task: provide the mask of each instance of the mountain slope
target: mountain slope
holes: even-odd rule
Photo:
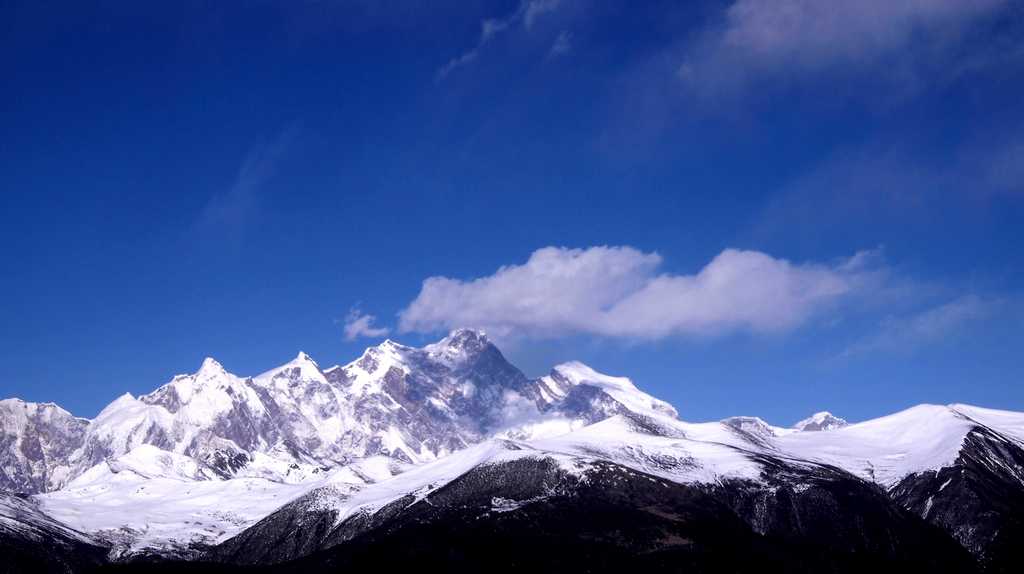
[[[1020,546],[1024,538],[1024,445],[988,427],[980,427],[969,432],[955,461],[951,465],[910,475],[891,488],[891,496],[901,505],[929,521],[942,527],[971,552],[992,572],[1012,572],[1024,561],[1024,549]]]
[[[939,530],[894,505],[887,497],[850,476],[818,476],[814,485],[798,489],[783,476],[771,490],[756,482],[728,480],[715,485],[680,484],[609,462],[594,461],[582,467],[568,467],[563,459],[542,455],[493,459],[475,466],[432,491],[399,497],[371,514],[357,513],[340,522],[329,536],[337,543],[296,562],[278,565],[275,570],[292,572],[327,569],[423,567],[462,571],[500,570],[579,571],[618,571],[625,567],[660,571],[733,572],[747,570],[805,572],[861,572],[868,568],[901,568],[914,571],[971,572],[974,566],[968,554]],[[250,537],[245,547],[268,548],[274,545]],[[813,472],[800,476],[794,484],[806,484]],[[756,511],[747,504],[757,497]]]
[[[15,495],[0,492],[0,555],[2,559],[1,569],[7,573],[52,572],[75,572],[93,569],[105,562],[105,549],[93,539],[72,529],[41,512],[31,500]]]

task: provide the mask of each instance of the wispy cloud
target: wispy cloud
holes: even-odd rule
[[[295,138],[299,130],[298,124],[292,124],[277,135],[273,140],[253,146],[243,161],[231,185],[212,196],[199,214],[198,225],[201,230],[212,232],[218,232],[230,237],[237,237],[257,214],[260,202],[260,195],[268,181],[276,174],[280,161]]]
[[[837,262],[797,264],[759,252],[726,249],[695,274],[681,275],[658,272],[663,259],[656,253],[646,253],[630,247],[595,247],[580,249],[550,247],[536,250],[525,264],[503,266],[492,275],[465,281],[444,277],[426,278],[418,296],[399,315],[399,330],[429,332],[464,326],[483,328],[498,336],[546,338],[576,334],[642,339],[658,339],[676,335],[711,335],[740,331],[761,333],[790,331],[803,325],[819,313],[848,298],[865,293],[884,279],[885,272],[874,252],[863,252]]]
[[[840,0],[736,0],[726,10],[720,23],[705,30],[687,50],[687,56],[679,68],[679,76],[697,91],[714,94],[737,88],[758,77],[771,78],[772,82],[810,72],[865,69],[883,66],[887,72],[914,75],[905,65],[919,57],[923,58],[956,46],[966,29],[1010,4],[1004,0],[862,0],[851,2]]]
[[[841,354],[843,358],[875,352],[909,352],[924,346],[942,341],[956,334],[971,324],[990,317],[999,305],[999,300],[987,299],[972,294],[959,297],[947,302],[907,316],[889,316],[881,322],[878,332],[852,345]]]
[[[523,26],[528,30],[532,29],[537,18],[545,14],[552,12],[557,9],[560,4],[560,0],[529,0],[521,4],[520,8],[523,12]]]
[[[996,194],[1024,194],[1024,138],[1004,145],[993,150],[983,150],[974,158],[973,163],[980,165],[979,175],[986,191]]]
[[[572,35],[567,30],[563,30],[559,34],[550,48],[548,56],[551,58],[567,55],[572,51]]]
[[[888,220],[906,225],[918,221],[938,221],[965,216],[970,209],[983,209],[995,198],[1024,194],[1024,140],[1012,137],[1002,141],[971,141],[941,156],[916,151],[909,141],[896,145],[874,144],[838,152],[782,186],[762,211],[752,231],[759,236],[803,234],[805,239],[823,234],[848,233],[855,228],[862,233],[865,226]],[[1008,124],[1007,131],[1020,131]]]
[[[492,18],[481,21],[480,32],[476,45],[471,49],[453,58],[438,69],[435,75],[435,82],[442,81],[456,70],[477,61],[481,52],[489,43],[502,34],[514,28],[519,26],[528,31],[532,30],[538,18],[556,10],[560,4],[560,0],[523,0],[513,12],[501,18]]]
[[[344,323],[344,337],[346,341],[351,341],[361,338],[373,338],[385,336],[391,331],[385,327],[375,327],[376,317],[373,315],[363,313],[357,306],[351,309],[346,316]]]

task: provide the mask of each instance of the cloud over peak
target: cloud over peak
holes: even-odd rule
[[[385,327],[375,327],[376,317],[373,315],[363,313],[358,307],[353,307],[348,313],[345,319],[343,328],[344,332],[344,337],[346,341],[353,341],[359,338],[372,338],[385,336],[391,331]]]
[[[680,275],[658,271],[663,259],[656,253],[646,253],[631,247],[600,246],[583,249],[548,247],[536,250],[524,264],[502,266],[492,275],[464,281],[445,277],[426,278],[418,296],[399,315],[400,331],[432,332],[463,326],[479,327],[499,336],[547,338],[575,334],[641,339],[658,339],[676,335],[706,336],[734,332],[785,332],[803,325],[822,310],[864,290],[877,281],[881,272],[869,251],[837,262],[797,264],[756,251],[725,249],[695,274]]]

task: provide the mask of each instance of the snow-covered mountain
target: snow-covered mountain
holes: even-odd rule
[[[1012,538],[1024,532],[1024,414],[959,405],[924,405],[854,425],[823,411],[787,429],[748,415],[707,423],[685,423],[672,406],[642,391],[628,378],[604,375],[577,361],[558,365],[547,375],[532,380],[514,367],[482,333],[462,329],[419,349],[385,341],[347,365],[323,369],[303,352],[287,364],[252,377],[234,376],[210,358],[194,374],[177,376],[148,395],[119,397],[90,422],[53,406],[10,400],[0,402],[0,489],[28,494],[32,511],[121,560],[144,554],[266,564],[337,554],[360,544],[374,545],[384,532],[405,531],[414,520],[453,526],[454,516],[500,530],[513,517],[532,516],[530,525],[555,507],[571,515],[585,499],[617,516],[649,497],[681,497],[680,517],[696,510],[689,505],[699,498],[701,515],[735,527],[734,536],[824,537],[818,542],[882,559],[876,552],[895,531],[909,550],[930,537],[928,521],[949,533],[948,564],[960,564],[957,553],[967,549],[982,564],[1004,564],[1016,554]],[[662,515],[658,534],[641,545],[660,549],[665,536],[699,536]],[[828,521],[860,525],[856,535],[835,525],[816,527],[818,535],[795,525]]]
[[[509,363],[484,334],[460,329],[438,342],[418,349],[388,341],[370,348],[350,364],[322,369],[304,352],[288,363],[253,377],[238,377],[209,357],[194,374],[179,375],[152,392],[135,398],[126,392],[91,421],[74,417],[55,406],[5,400],[3,490],[35,494],[47,512],[89,532],[99,533],[117,547],[116,552],[183,551],[192,546],[213,543],[245,527],[286,501],[328,481],[335,487],[339,476],[358,486],[380,478],[380,472],[365,473],[365,461],[384,460],[393,475],[409,466],[436,460],[497,435],[522,439],[562,433],[619,413],[641,420],[651,415],[675,417],[673,407],[640,391],[626,378],[604,376],[577,362],[558,366],[547,376],[531,380]],[[85,500],[105,511],[90,512]],[[212,506],[211,499],[229,502]],[[179,484],[189,483],[183,495]]]
[[[626,379],[604,378],[578,364],[558,367],[547,377],[532,381],[507,361],[482,333],[462,329],[422,350],[386,341],[347,365],[324,369],[302,352],[291,362],[253,377],[240,377],[226,371],[215,359],[207,358],[195,374],[179,375],[153,392],[136,398],[126,393],[110,404],[92,421],[75,418],[58,407],[11,400],[0,402],[3,465],[0,486],[6,490],[35,493],[59,489],[98,464],[129,454],[139,446],[148,445],[188,457],[221,478],[248,477],[291,483],[306,481],[326,469],[378,454],[406,463],[423,463],[474,444],[493,433],[535,420],[542,413],[571,407],[576,416],[597,419],[622,406],[610,397],[597,415],[587,412],[590,407],[569,391],[584,377],[592,377],[592,386],[606,385],[607,394],[626,401],[629,393],[615,387]],[[631,392],[663,410],[672,408],[632,388]]]

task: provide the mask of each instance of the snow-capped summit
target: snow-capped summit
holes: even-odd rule
[[[226,372],[222,364],[212,357],[206,357],[202,362],[200,368],[195,374],[197,377],[202,376],[213,377]]]
[[[183,423],[201,426],[212,425],[230,413],[238,413],[247,416],[261,416],[267,414],[267,409],[247,380],[226,371],[220,363],[211,358],[206,358],[197,372],[191,375],[180,375],[153,392],[139,397],[141,402],[151,405],[158,405],[163,407]]]
[[[828,431],[844,427],[848,425],[847,421],[841,418],[837,417],[826,411],[822,411],[814,414],[807,418],[796,423],[792,428],[801,431]]]
[[[435,343],[424,346],[422,350],[430,360],[441,363],[451,369],[457,369],[463,366],[471,364],[483,357],[490,355],[501,355],[500,351],[491,343],[484,332],[470,329],[459,329],[453,331],[447,336]]]
[[[571,361],[556,366],[550,374],[540,379],[544,396],[552,402],[565,398],[572,387],[583,386],[599,389],[627,409],[637,414],[648,416],[666,416],[674,419],[678,417],[678,413],[673,406],[638,389],[629,378],[605,375],[578,361]]]
[[[759,417],[743,416],[733,416],[720,421],[725,425],[735,430],[760,440],[764,440],[783,435],[793,431],[789,429],[782,429],[769,424]]]
[[[291,370],[296,370],[302,373],[302,377],[315,379],[322,378],[323,374],[318,364],[314,359],[304,352],[300,351],[293,360],[262,373],[252,378],[256,381],[269,380],[282,373]]]

